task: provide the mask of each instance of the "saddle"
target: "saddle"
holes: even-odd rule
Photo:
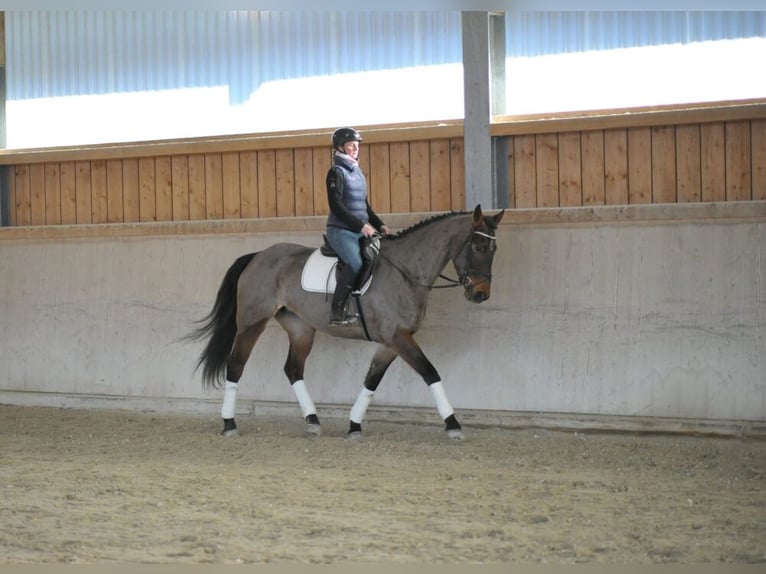
[[[301,285],[304,290],[312,292],[317,292],[330,294],[334,293],[337,282],[345,264],[338,256],[327,241],[327,235],[323,235],[323,244],[310,255],[302,271],[301,280]],[[373,272],[377,262],[380,249],[380,237],[376,235],[371,238],[361,237],[360,243],[363,265],[361,272],[354,287],[354,291],[364,295],[371,283]]]

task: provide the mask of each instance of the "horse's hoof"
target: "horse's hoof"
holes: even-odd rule
[[[221,436],[230,437],[239,436],[239,430],[235,428],[233,429],[224,430],[221,432]]]
[[[359,439],[361,437],[362,429],[361,423],[350,420],[349,423],[349,429],[346,437],[353,440]]]
[[[448,438],[453,440],[460,441],[464,440],[465,436],[462,429],[447,429],[446,432]]]
[[[307,424],[306,430],[309,438],[315,438],[321,436],[321,428],[319,424],[313,424],[309,423],[311,424]]]

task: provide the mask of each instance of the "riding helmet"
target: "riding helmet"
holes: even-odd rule
[[[341,128],[334,131],[332,137],[332,144],[334,149],[343,147],[347,142],[352,141],[362,142],[363,140],[359,132],[353,128],[347,127]]]

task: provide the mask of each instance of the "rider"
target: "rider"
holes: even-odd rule
[[[363,265],[360,249],[360,238],[371,237],[377,232],[387,235],[391,232],[370,206],[367,196],[367,184],[365,176],[358,164],[361,136],[357,130],[349,127],[336,129],[332,135],[333,165],[327,172],[326,183],[330,213],[328,217],[326,231],[327,241],[339,257],[345,264],[337,284],[332,301],[330,325],[349,325],[356,319],[355,315],[347,316],[346,311],[347,303]]]

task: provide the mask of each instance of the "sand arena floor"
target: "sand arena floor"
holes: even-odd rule
[[[558,432],[529,429],[469,428],[463,442],[448,441],[438,426],[369,422],[362,440],[345,439],[346,421],[324,420],[321,438],[307,439],[301,418],[239,416],[240,437],[221,438],[219,417],[203,415],[163,415],[142,412],[0,406],[0,563],[177,563],[476,563],[753,563],[766,561],[766,440]]]

